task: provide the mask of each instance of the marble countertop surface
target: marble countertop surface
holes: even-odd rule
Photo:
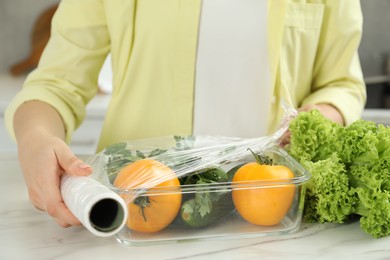
[[[38,211],[30,204],[23,178],[15,153],[0,153],[0,218],[0,259],[134,259],[241,259],[362,259],[390,259],[390,237],[375,239],[361,230],[357,221],[346,224],[302,224],[300,230],[292,234],[254,238],[219,240],[212,240],[181,243],[175,243],[130,247],[119,244],[114,237],[102,238],[93,235],[83,227],[61,228],[45,213]]]

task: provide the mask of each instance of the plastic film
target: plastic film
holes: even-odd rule
[[[104,237],[111,236],[115,234],[125,225],[128,213],[126,205],[121,197],[93,178],[76,176],[64,175],[61,181],[61,193],[65,203],[70,210],[79,220],[84,226],[88,230],[93,234],[97,236]]]

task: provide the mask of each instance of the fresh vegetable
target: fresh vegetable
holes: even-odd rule
[[[252,152],[257,162],[251,162],[246,164],[238,169],[233,178],[232,183],[238,186],[232,190],[232,196],[234,204],[238,212],[244,219],[253,224],[267,226],[279,224],[288,211],[292,203],[295,192],[295,185],[291,184],[282,184],[289,181],[294,177],[294,173],[287,167],[282,165],[275,165],[271,162],[257,155]],[[248,185],[261,181],[261,187],[244,187],[244,182]]]
[[[234,206],[231,198],[231,194],[229,191],[223,192],[213,192],[211,193],[206,191],[206,196],[200,192],[196,192],[195,197],[186,201],[181,208],[181,217],[184,223],[192,227],[197,228],[204,227],[216,223],[220,221],[226,216],[234,210]],[[205,211],[205,207],[207,210]]]
[[[328,222],[343,223],[355,215],[359,216],[361,228],[369,234],[376,238],[390,235],[390,128],[370,121],[359,120],[346,127],[332,122],[323,116],[316,110],[300,113],[290,124],[291,142],[286,148],[289,152],[295,158],[311,173],[312,177],[307,186],[307,195],[305,201],[304,219],[310,222],[317,221],[321,223]]]
[[[176,217],[180,209],[182,199],[182,195],[180,189],[180,183],[174,172],[167,166],[155,160],[149,159],[142,159],[126,165],[118,174],[113,184],[118,188],[129,190],[124,192],[123,198],[128,202],[129,217],[127,221],[127,225],[130,229],[141,232],[156,232],[161,230],[168,226]]]
[[[355,200],[349,191],[349,180],[347,175],[345,166],[334,152],[329,158],[315,162],[308,161],[302,162],[303,166],[312,174],[312,177],[307,184],[306,189],[306,198],[304,219],[310,222],[327,222],[342,223],[346,221],[347,217],[351,214],[353,206]]]
[[[234,210],[234,206],[231,197],[231,193],[226,182],[230,180],[226,172],[219,168],[210,168],[200,171],[196,171],[182,179],[182,183],[188,185],[196,185],[196,189],[195,193],[189,196],[182,206],[180,215],[183,222],[188,226],[198,228],[207,226],[218,222]],[[224,184],[226,186],[226,190],[221,190]]]
[[[382,158],[377,160],[375,164],[353,165],[350,168],[351,193],[356,197],[356,203],[353,212],[361,216],[360,220],[360,224],[363,230],[375,237],[379,237],[386,236],[390,234],[390,165],[390,160],[387,158]]]

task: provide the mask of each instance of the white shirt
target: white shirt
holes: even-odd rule
[[[201,135],[216,135],[240,137],[257,137],[265,135],[267,126],[271,96],[269,89],[270,85],[270,80],[266,38],[267,8],[266,0],[203,0],[200,21],[196,69],[195,85],[194,134]]]

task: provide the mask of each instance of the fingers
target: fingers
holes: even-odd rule
[[[298,112],[305,112],[303,111],[307,112],[310,111],[314,109],[317,109],[318,107],[316,105],[308,104],[303,106],[299,108],[298,107]]]
[[[66,174],[73,175],[82,176],[86,176],[91,174],[92,172],[92,167],[89,165],[85,163],[80,159],[74,155],[68,147],[62,147],[62,148],[55,151],[56,156],[59,164]]]
[[[60,177],[62,170],[58,168],[55,170],[55,174],[51,174],[47,175],[45,179],[41,180],[42,184],[41,189],[42,194],[40,196],[43,201],[42,209],[46,211],[60,226],[65,227],[73,226],[81,224],[79,220],[74,216],[66,206],[63,201],[60,190]]]
[[[33,191],[30,187],[29,192],[29,198],[32,205],[37,209],[41,211],[45,211],[45,207],[43,206],[44,204],[41,199],[41,195],[40,197],[37,192]]]
[[[44,152],[40,151],[33,162],[25,163],[24,172],[25,180],[28,188],[30,201],[38,210],[45,211],[62,227],[76,226],[81,224],[79,220],[72,214],[63,201],[60,190],[60,176],[65,173],[84,176],[88,175],[92,172],[92,168],[74,155],[68,147],[64,144],[60,143],[52,146],[56,149]]]
[[[63,227],[67,227],[74,224],[77,225],[78,221],[75,216],[71,213],[69,211],[63,202],[60,191],[60,172],[57,173],[58,174],[48,176],[48,178],[44,181],[48,182],[43,187],[43,195],[45,199],[46,209],[45,209],[50,216],[55,219],[56,222]],[[59,169],[56,171],[61,171]]]
[[[80,159],[73,154],[69,147],[63,146],[54,151],[59,165],[58,174],[53,175],[54,179],[48,179],[48,184],[44,190],[44,196],[48,196],[46,202],[46,210],[49,215],[54,218],[56,222],[60,225],[64,227],[79,225],[81,224],[79,220],[74,216],[66,206],[62,198],[60,190],[60,175],[65,174],[75,175],[80,176],[86,176],[92,173],[92,167],[85,163]]]
[[[47,207],[46,210],[47,212],[60,226],[65,227],[81,225],[80,221],[71,213],[62,200],[61,195],[56,192],[55,191],[55,195],[49,199],[46,203],[47,203]]]
[[[283,148],[290,143],[291,139],[291,135],[290,131],[286,131],[288,132],[284,133],[284,135],[283,135],[279,144],[279,146]]]
[[[67,227],[71,226],[80,225],[80,221],[71,213],[64,203],[61,196],[60,191],[59,183],[56,179],[56,175],[49,175],[45,179],[41,181],[40,185],[41,189],[36,189],[32,187],[29,190],[29,197],[31,202],[35,208],[41,211],[46,211],[57,223],[63,227]]]

